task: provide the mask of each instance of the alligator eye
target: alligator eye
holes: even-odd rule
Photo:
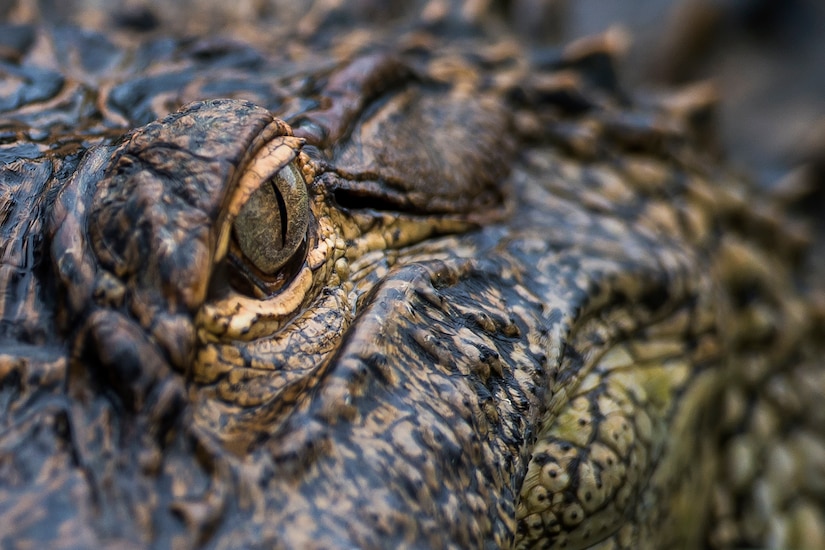
[[[309,203],[307,190],[303,178],[293,163],[289,163],[267,182],[260,186],[250,197],[240,210],[233,227],[237,246],[249,262],[264,275],[273,275],[292,259],[305,239],[309,220]]]

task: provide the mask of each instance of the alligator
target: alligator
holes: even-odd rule
[[[777,199],[726,166],[706,140],[716,95],[706,84],[653,95],[623,89],[615,66],[625,38],[614,30],[558,48],[527,49],[502,14],[475,2],[429,2],[426,9],[375,25],[340,6],[312,10],[298,23],[232,37],[183,37],[132,14],[104,33],[65,25],[6,25],[2,31],[3,98],[0,102],[0,544],[4,548],[588,548],[821,547],[825,538],[825,419],[816,406],[825,394],[825,372],[820,367],[823,309],[802,272],[812,247],[812,231]]]

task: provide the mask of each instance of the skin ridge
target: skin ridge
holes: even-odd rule
[[[433,20],[406,23],[363,42],[343,36],[327,48],[272,48],[263,33],[239,41],[146,39],[134,46],[114,31],[111,64],[62,66],[48,27],[37,27],[16,58],[22,72],[66,73],[63,84],[27,106],[10,105],[1,118],[16,136],[5,152],[22,157],[0,168],[0,321],[0,464],[0,545],[50,544],[56,547],[236,547],[585,548],[725,547],[802,542],[822,534],[822,492],[811,482],[823,440],[820,417],[808,409],[825,386],[817,361],[815,306],[792,285],[807,245],[781,210],[703,150],[691,121],[710,107],[702,88],[647,103],[618,88],[612,62],[618,39],[610,33],[568,46],[550,64],[533,65],[502,19],[456,4]],[[247,295],[231,262],[234,217],[251,194],[288,163],[306,180],[308,232],[292,271],[272,295]],[[453,41],[438,36],[439,23],[468,31]],[[84,43],[69,28],[66,40],[82,51]],[[216,88],[236,97],[215,99]]]

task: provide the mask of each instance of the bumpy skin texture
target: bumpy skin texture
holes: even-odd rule
[[[4,548],[46,544],[55,548],[447,547],[596,548],[772,546],[816,547],[825,539],[822,480],[825,424],[815,405],[825,390],[816,341],[822,330],[803,291],[794,287],[794,270],[805,254],[806,238],[775,204],[759,198],[701,147],[699,119],[712,106],[705,88],[638,102],[618,88],[611,61],[619,39],[610,33],[533,60],[495,17],[468,6],[425,10],[423,21],[400,18],[390,30],[341,34],[337,42],[310,26],[323,18],[319,7],[294,27],[307,46],[277,49],[262,33],[247,37],[259,47],[234,41],[91,35],[68,29],[22,28],[6,72],[18,77],[17,99],[3,105],[6,165],[2,169],[0,295],[0,539]],[[277,274],[259,274],[239,252],[233,225],[247,200],[288,166],[305,181],[309,223],[303,246]]]

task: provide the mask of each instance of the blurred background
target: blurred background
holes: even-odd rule
[[[825,151],[825,3],[820,0],[639,0],[626,1],[581,0],[568,3],[563,39],[587,34],[619,22],[632,32],[633,43],[625,61],[624,74],[631,85],[675,85],[697,80],[712,80],[721,99],[718,117],[721,139],[734,164],[751,172],[763,185],[771,185],[791,168]]]
[[[760,184],[769,188],[793,167],[812,159],[819,173],[825,173],[825,93],[825,1],[816,0],[459,0],[464,11],[480,13],[491,10],[507,15],[525,41],[543,44],[559,44],[613,27],[621,27],[632,38],[621,72],[627,85],[659,87],[709,80],[716,85],[721,101],[718,111],[718,135],[732,165],[751,174]],[[349,14],[391,16],[406,11],[450,4],[450,0],[413,0],[410,7],[383,0],[231,0],[0,0],[0,20],[13,23],[44,20],[54,23],[70,22],[86,27],[104,30],[114,25],[127,25],[131,28],[201,35],[228,33],[256,33],[301,27],[314,11],[339,13],[343,19]]]

